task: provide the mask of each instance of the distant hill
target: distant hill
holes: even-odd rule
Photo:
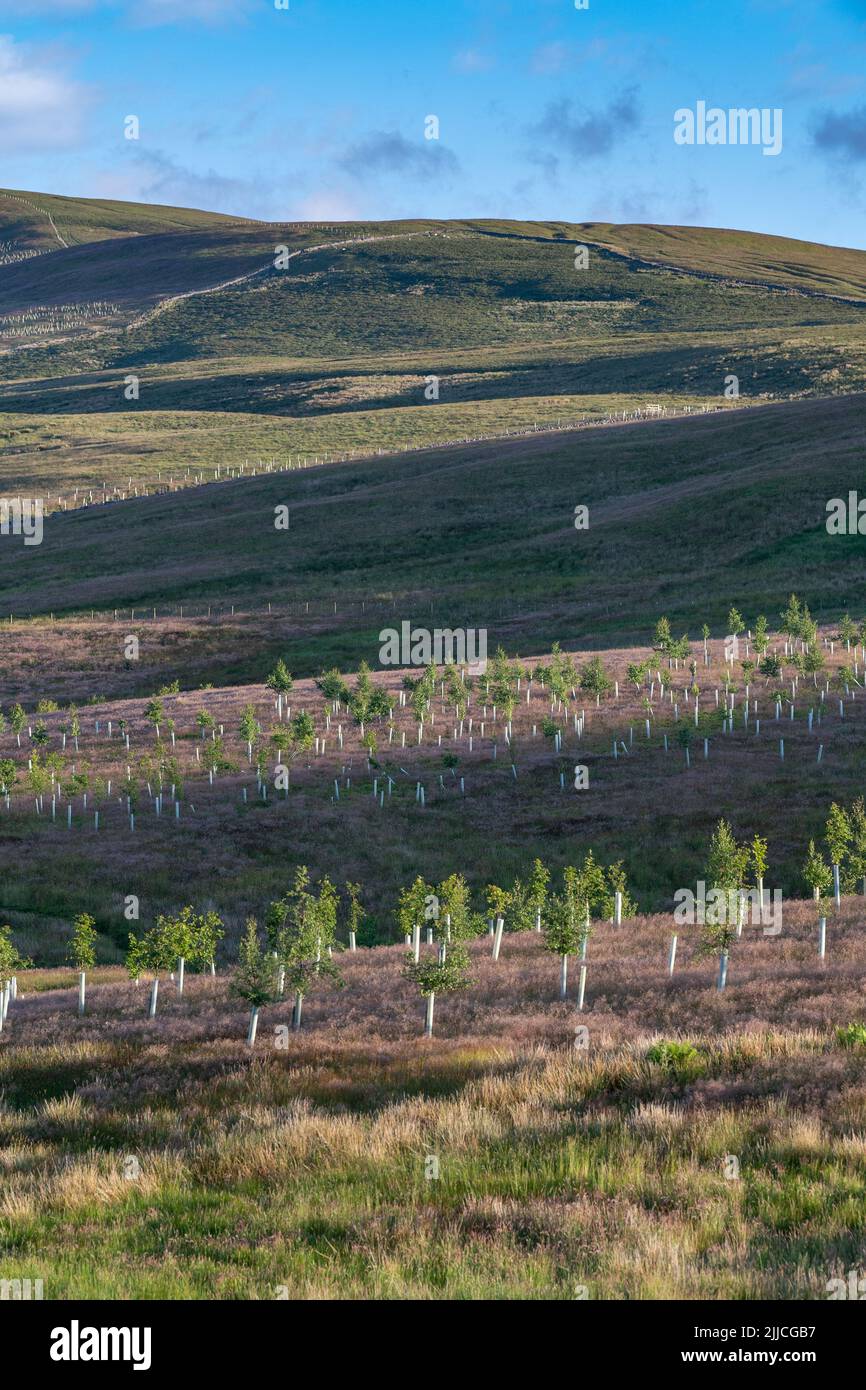
[[[108,200],[68,197],[18,190],[0,190],[0,241],[17,240],[32,248],[51,249],[64,243],[71,246],[125,236],[207,229],[216,227],[238,225],[245,220],[220,214],[182,208]]]
[[[720,277],[733,278],[817,293],[836,295],[866,301],[866,252],[749,232],[712,228],[625,224],[585,223],[580,225],[587,240],[606,246],[619,254]]]
[[[863,389],[859,349],[848,350],[866,324],[866,254],[738,232],[599,224],[464,219],[338,224],[263,224],[179,209],[6,193],[0,198],[30,249],[0,266],[0,378],[63,378],[65,409],[92,409],[67,388],[76,374],[190,363],[263,357],[326,360],[471,352],[470,368],[483,366],[481,355],[510,349],[540,365],[570,344],[584,371],[626,350],[628,389],[671,389],[694,376],[681,354],[693,342],[698,363],[709,347],[720,362],[754,346],[752,334],[778,335],[759,345],[761,391],[806,392],[838,373],[838,389]],[[780,354],[779,337],[805,328],[818,339],[823,328],[833,330],[837,351],[803,352],[803,342]],[[228,408],[273,409],[273,393],[258,401],[232,383]],[[177,392],[150,393],[145,408],[172,406],[187,394],[182,382]],[[275,266],[276,249],[284,244],[292,255],[287,266]],[[658,353],[670,350],[677,356],[659,370]],[[37,404],[28,390],[28,409],[54,407]]]
[[[470,219],[330,224],[269,224],[186,209],[9,191],[0,191],[0,346],[64,341],[89,327],[130,329],[142,312],[180,297],[180,303],[155,329],[124,336],[124,349],[136,344],[147,359],[166,361],[201,355],[269,351],[298,355],[435,346],[445,348],[665,330],[849,321],[866,307],[866,253],[737,231],[679,227]],[[294,252],[316,246],[333,247],[296,260],[282,273],[272,265],[280,243]],[[575,264],[575,248],[588,247],[588,264]],[[265,282],[231,284],[258,271]],[[31,311],[38,321],[20,322]]]
[[[476,219],[268,224],[189,210],[12,192],[0,195],[7,240],[26,247],[0,266],[0,461],[7,487],[78,507],[77,489],[105,494],[241,472],[265,463],[385,453],[395,458],[395,485],[423,463],[415,449],[633,412],[804,401],[866,393],[866,253],[729,230],[575,222]],[[103,551],[96,520],[68,522],[62,554],[29,555],[21,571],[3,573],[10,606],[99,603],[118,553],[125,565],[112,582],[116,601],[163,601],[191,590],[208,598],[230,585],[239,598],[267,593],[286,556],[280,537],[251,550],[226,511],[226,491],[202,493],[203,517],[227,524],[195,555],[203,525],[186,532],[187,503],[142,502],[143,542],[137,562],[136,510],[112,508]],[[711,425],[722,452],[698,453],[698,466],[715,478],[730,448],[746,469],[757,445],[779,464],[771,431],[780,429],[782,453],[813,469],[797,443],[802,436],[821,452],[826,419],[837,423],[855,454],[862,435],[862,399],[844,414],[794,413]],[[544,457],[568,497],[576,458],[614,472],[633,445],[663,480],[676,481],[689,466],[692,429],[645,426]],[[774,494],[779,585],[785,587],[806,553],[794,539],[834,482],[825,477],[800,510]],[[500,455],[512,480],[529,458],[531,475],[497,544],[504,547],[512,520],[523,537],[540,455],[513,438]],[[449,524],[460,529],[464,481],[478,476],[479,460],[469,451],[465,470],[441,452],[424,464],[428,488],[445,467],[457,509]],[[569,584],[569,549],[544,542],[528,566],[546,596],[557,593],[559,563]],[[340,567],[357,575],[357,591],[390,586],[394,555],[375,576],[350,535],[341,541]],[[151,518],[172,527],[181,560],[168,575],[150,566]],[[620,635],[616,604],[588,616],[587,631]],[[366,523],[381,548],[397,533],[386,510]],[[734,472],[713,508],[716,518],[729,498],[748,508]],[[500,450],[495,442],[485,494],[496,495]],[[424,498],[411,492],[404,500],[414,527]],[[427,535],[418,564],[426,566],[436,528]],[[679,544],[665,512],[664,546]],[[752,542],[759,549],[767,520],[759,516]],[[123,388],[132,375],[140,388],[132,399]],[[309,578],[319,561],[309,554],[302,569]],[[838,572],[842,595],[851,589],[850,575]],[[751,536],[752,518],[730,527]],[[739,586],[749,570],[744,559],[734,578]],[[640,473],[641,490],[657,481]],[[87,537],[81,557],[72,541]],[[606,495],[613,516],[617,489]]]

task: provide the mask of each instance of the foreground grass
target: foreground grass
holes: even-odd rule
[[[836,1027],[861,1013],[862,934],[849,910],[834,928],[830,961],[819,967],[805,903],[780,937],[743,940],[724,996],[711,988],[712,965],[686,949],[674,982],[663,973],[664,924],[651,918],[600,930],[590,949],[591,986],[584,1014],[555,1000],[555,965],[533,934],[509,937],[496,965],[484,941],[473,946],[473,985],[466,995],[442,1000],[437,1039],[418,1038],[419,1002],[400,976],[402,949],[364,951],[342,958],[346,987],[311,995],[306,1029],[282,1048],[273,1029],[287,1017],[282,1004],[264,1011],[255,1055],[243,1045],[243,1008],[227,991],[227,980],[192,977],[182,1000],[165,984],[156,1023],[144,1020],[145,991],[106,971],[92,981],[87,1018],[76,1018],[73,989],[57,989],[57,973],[27,977],[0,1041],[0,1278],[42,1278],[46,1298],[177,1299],[662,1299],[824,1299],[827,1281],[862,1263],[866,1205],[866,1048],[844,1046]],[[689,1041],[692,1050],[658,1048],[661,1038]]]
[[[68,1096],[5,1117],[3,1275],[43,1278],[47,1297],[56,1298],[720,1298],[821,1298],[828,1279],[854,1265],[862,1248],[866,1189],[863,1139],[839,1131],[838,1101],[821,1120],[771,1096],[743,1105],[716,1099],[706,1106],[683,1097],[683,1085],[631,1049],[584,1060],[564,1053],[503,1062],[491,1054],[479,1079],[477,1061],[430,1057],[430,1088],[463,1072],[468,1078],[454,1095],[401,1095],[406,1076],[398,1066],[386,1077],[394,1092],[373,1108],[332,1103],[327,1085],[351,1058],[316,1069],[267,1060],[240,1064],[193,1096],[163,1098],[131,1115]],[[820,1076],[826,1053],[815,1036],[791,1034],[705,1046],[702,1059],[718,1090],[747,1087],[770,1069],[780,1084],[805,1064]],[[726,1180],[722,1164],[729,1153],[742,1163],[739,1181]]]

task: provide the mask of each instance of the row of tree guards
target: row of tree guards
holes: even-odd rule
[[[585,1009],[589,941],[599,921],[616,927],[636,913],[621,860],[603,867],[589,850],[579,867],[565,866],[557,891],[551,890],[551,872],[536,858],[526,879],[517,878],[510,889],[487,885],[484,911],[474,909],[466,877],[454,873],[434,887],[419,876],[399,894],[395,920],[408,950],[403,973],[426,1001],[424,1032],[432,1036],[436,997],[470,987],[468,942],[488,933],[493,961],[499,961],[505,931],[537,933],[547,951],[559,957],[559,999],[567,1000],[569,960],[578,958],[577,1010]],[[359,883],[346,882],[344,900],[326,876],[314,887],[306,866],[298,866],[286,895],[268,905],[263,943],[256,918],[247,918],[231,983],[232,991],[250,1005],[249,1044],[254,1045],[260,1008],[293,995],[292,1027],[300,1029],[304,997],[324,979],[341,988],[344,980],[333,956],[345,948],[336,940],[342,902],[349,951],[355,952],[366,920]],[[758,906],[752,925],[765,925],[767,842],[757,835],[747,844],[739,844],[723,819],[711,837],[705,873],[710,890],[695,921],[702,929],[698,954],[718,954],[717,989],[726,989],[732,947],[743,935],[747,908]],[[145,975],[152,977],[147,1017],[156,1017],[160,978],[169,975],[183,996],[187,967],[216,973],[217,952],[225,933],[220,916],[188,906],[175,915],[161,914],[146,932],[130,933],[126,965],[136,984]],[[818,916],[818,957],[824,961],[828,952],[825,895],[831,888],[838,909],[842,895],[859,885],[866,896],[866,808],[861,797],[848,809],[833,803],[824,837],[834,860],[830,866],[811,840],[803,874],[812,889]],[[98,937],[94,917],[84,912],[74,918],[68,959],[79,971],[78,1011],[86,1010],[86,974],[95,964]],[[9,925],[0,929],[0,1028],[17,993],[17,975],[32,964],[18,955]],[[668,951],[668,975],[675,972],[679,934],[672,934]]]
[[[266,735],[253,702],[245,705],[237,731],[256,770],[256,798],[267,802],[269,787],[287,797],[291,767],[304,753],[324,757],[329,746],[342,753],[353,729],[366,759],[373,795],[382,809],[394,790],[395,776],[410,777],[408,771],[383,764],[378,745],[386,728],[388,753],[421,747],[440,750],[447,741],[437,782],[444,792],[448,775],[465,795],[466,781],[457,764],[486,736],[492,760],[497,761],[501,735],[515,782],[518,775],[517,735],[513,723],[515,712],[539,690],[550,703],[549,715],[531,724],[531,737],[550,739],[561,789],[587,785],[572,776],[563,741],[572,722],[577,756],[587,732],[587,710],[571,707],[579,695],[620,697],[620,682],[609,675],[600,657],[590,657],[581,668],[555,644],[550,660],[533,666],[509,660],[500,647],[482,678],[454,665],[425,668],[418,677],[406,676],[397,692],[377,685],[363,662],[351,687],[337,670],[324,672],[315,683],[327,703],[317,719],[307,710],[293,712],[288,701],[295,684],[285,662],[280,659],[266,681],[274,696],[277,722]],[[644,693],[646,747],[664,705],[669,705],[676,737],[690,766],[693,734],[703,732],[703,759],[710,758],[710,731],[730,737],[741,720],[745,732],[761,733],[758,699],[754,693],[755,663],[743,656],[743,673],[748,676],[739,707],[737,690],[727,673],[723,691],[716,685],[707,709],[696,679],[697,664],[691,659],[691,683],[679,689],[671,672],[689,650],[687,638],[673,640],[666,618],[656,626],[654,650],[667,658],[668,672],[652,659],[628,665],[627,680]],[[88,795],[96,802],[110,795],[112,782],[66,761],[69,740],[79,755],[83,738],[80,712],[72,706],[56,730],[42,716],[30,721],[20,703],[0,717],[0,735],[8,721],[20,749],[24,730],[33,744],[24,780],[40,816],[48,809],[54,822],[66,797],[65,824],[72,829],[74,797],[81,795],[81,812],[88,813]],[[147,701],[143,719],[156,735],[154,748],[128,760],[118,801],[125,804],[129,827],[133,831],[142,777],[155,814],[181,821],[183,782],[189,770],[180,765],[177,725],[166,706],[166,699],[181,693],[176,682]],[[810,665],[815,694],[805,718],[809,734],[823,723],[831,676],[819,690],[816,681],[824,659],[816,645],[809,613],[792,596],[785,622],[784,661],[794,663],[790,689],[768,691],[777,724],[786,702],[789,725],[795,718],[799,682]],[[238,771],[227,749],[224,724],[202,708],[191,731],[195,774],[206,772],[210,786],[222,774]],[[853,666],[841,666],[834,679],[852,702],[861,683],[858,650],[860,628],[846,617],[837,636],[853,654]],[[746,652],[754,645],[766,682],[783,674],[782,658],[773,650],[762,618],[744,640]],[[120,743],[125,754],[132,755],[130,721],[95,719],[94,736],[99,749]],[[8,811],[22,771],[13,759],[0,757],[0,788]],[[637,748],[633,723],[626,734],[612,738],[612,757],[631,756]],[[341,780],[328,775],[335,803],[351,788],[351,777],[344,764]],[[429,787],[415,776],[415,801],[426,807]],[[411,711],[416,731],[400,728],[396,722],[403,710]],[[91,806],[94,830],[100,828],[100,806]],[[736,629],[743,621],[733,609],[728,620]],[[846,718],[845,700],[839,696],[838,719]],[[660,744],[669,752],[669,733],[663,730]],[[823,762],[824,742],[817,746],[816,763]],[[779,738],[779,757],[785,758],[785,738]],[[433,705],[437,687],[441,698],[438,714]],[[60,748],[49,746],[59,736]]]

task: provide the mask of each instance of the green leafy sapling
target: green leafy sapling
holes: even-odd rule
[[[262,950],[256,918],[251,916],[247,919],[239,950],[239,962],[232,980],[232,992],[247,1002],[250,1008],[247,1043],[251,1048],[255,1045],[260,1008],[275,1001],[278,997],[278,964],[271,953]]]
[[[347,898],[347,926],[350,952],[357,950],[357,937],[366,919],[366,915],[360,899],[361,885],[346,880],[345,887]]]
[[[550,873],[540,858],[535,858],[530,875],[528,896],[533,916],[532,927],[539,933],[542,929],[542,921],[549,893]]]
[[[810,840],[806,860],[803,867],[803,878],[812,890],[814,900],[820,909],[822,899],[829,891],[833,883],[833,874],[831,869],[820,852],[816,847],[814,840]]]
[[[32,961],[20,955],[12,939],[12,927],[4,924],[0,929],[0,1028],[1,1030],[7,1014],[14,981],[16,981],[18,974],[32,965]]]
[[[26,723],[26,715],[24,710],[20,703],[16,703],[11,707],[9,715],[9,722],[13,732],[16,736],[17,744],[20,748],[21,742],[21,734]]]
[[[424,1033],[431,1038],[433,1031],[434,1008],[436,995],[456,992],[469,987],[469,954],[465,941],[459,939],[445,940],[441,938],[436,946],[436,955],[420,954],[417,960],[413,951],[408,954],[403,968],[404,977],[415,984],[426,1003]]]
[[[312,892],[307,868],[301,864],[296,870],[292,886],[283,899],[271,904],[268,914],[267,923],[269,945],[276,956],[280,977],[280,993],[287,983],[294,990],[293,1029],[300,1029],[304,998],[319,979],[327,978],[340,988],[343,982],[341,974],[330,957],[335,941],[339,897],[329,879],[323,879],[317,896]]]
[[[147,704],[145,710],[145,717],[154,727],[158,739],[160,735],[160,726],[164,718],[164,706],[161,698],[154,696]]]
[[[570,956],[584,950],[589,934],[589,918],[590,906],[586,893],[586,888],[578,871],[570,865],[563,870],[563,889],[561,893],[550,895],[547,902],[543,925],[545,949],[560,957],[560,974],[559,997],[563,1001],[567,996],[568,960]]]
[[[711,839],[705,877],[709,890],[703,939],[699,948],[700,954],[713,953],[719,956],[718,989],[726,988],[728,963],[731,947],[742,927],[742,892],[750,860],[750,848],[738,844],[727,821],[720,819]]]
[[[293,679],[283,659],[278,659],[277,663],[266,679],[266,686],[277,694],[281,703],[282,697],[290,693],[293,688]]]
[[[261,736],[262,730],[256,715],[255,707],[251,702],[244,706],[239,726],[240,736],[247,745],[248,753],[248,762],[252,766],[253,756],[253,747],[258,741]]]
[[[95,965],[97,934],[94,917],[86,913],[80,913],[74,919],[72,925],[72,935],[69,948],[69,960],[79,971],[78,1013],[81,1017],[85,1012],[86,971]]]
[[[171,972],[188,949],[188,925],[181,916],[174,918],[161,914],[153,925],[140,939],[130,932],[127,967],[136,980],[145,969],[153,975],[148,1013],[149,1019],[156,1016],[160,974]]]
[[[764,881],[768,864],[768,841],[755,833],[749,846],[750,867],[754,876],[755,885],[758,893],[758,901],[761,912],[763,913],[764,901]]]
[[[834,892],[837,908],[841,901],[841,870],[853,833],[849,817],[843,808],[834,802],[831,806],[825,830],[825,838],[833,871]]]

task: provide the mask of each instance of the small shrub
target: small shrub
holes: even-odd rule
[[[676,1073],[695,1073],[703,1069],[704,1059],[696,1047],[688,1042],[661,1040],[647,1050],[646,1057],[648,1061],[657,1065],[668,1071]]]

